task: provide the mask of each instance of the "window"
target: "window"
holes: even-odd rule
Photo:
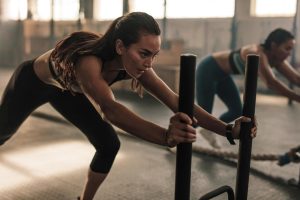
[[[2,15],[3,19],[8,20],[16,20],[20,19],[21,20],[27,18],[27,0],[4,0],[0,3],[2,3]]]
[[[170,0],[168,1],[167,2],[167,17],[172,18],[216,18],[233,17],[234,15],[235,0],[184,0],[186,1],[178,0]]]
[[[123,0],[94,0],[94,18],[98,20],[111,20],[121,16],[123,13]]]
[[[146,0],[148,1],[142,0],[133,0],[132,3],[133,4],[131,8],[132,11],[138,11],[145,12],[151,15],[155,18],[163,18],[164,14],[164,0]]]
[[[54,20],[74,20],[78,19],[79,13],[79,0],[54,0]],[[2,10],[3,14],[3,19],[10,19],[15,20],[20,19],[22,20],[27,18],[27,14],[28,8],[27,0],[5,0],[1,2],[3,6]],[[51,6],[52,0],[36,0],[34,6],[31,11],[32,11],[32,15],[33,19],[38,20],[51,20]]]
[[[234,11],[235,1],[233,0],[183,0],[185,1],[179,0],[167,0],[167,9],[166,13],[168,18],[202,18],[229,17],[233,17]],[[133,0],[133,11],[142,11],[146,12],[150,14],[156,18],[163,18],[164,12],[164,0],[153,0],[149,1],[141,0]]]
[[[252,10],[251,15],[259,17],[275,17],[284,16],[288,17],[290,16],[294,16],[296,12],[297,0],[253,0],[252,3]]]
[[[79,15],[79,0],[54,0],[54,11],[53,15],[54,20],[77,20]],[[36,13],[33,14],[33,18],[37,20],[50,20],[51,18],[51,8],[52,0],[37,0],[36,5]]]
[[[235,0],[172,0],[167,0],[167,9],[166,13],[168,18],[213,18],[234,17],[234,12]],[[123,4],[123,0],[94,0],[94,14],[95,18],[99,20],[108,19],[114,19],[122,15]],[[156,18],[163,18],[164,14],[164,0],[131,0],[131,11],[139,11],[146,12]]]

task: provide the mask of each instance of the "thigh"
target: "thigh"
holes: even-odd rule
[[[117,136],[113,128],[110,124],[103,120],[101,116],[94,107],[85,95],[77,93],[74,95],[67,91],[65,91],[50,100],[50,104],[64,117],[82,131],[86,136],[91,143],[97,148],[103,146],[107,146],[109,142],[117,140]]]
[[[33,60],[31,61],[27,61],[21,64],[15,71],[8,83],[2,96],[0,107],[0,124],[1,134],[13,134],[32,111],[42,104],[46,102],[47,98],[45,94],[47,91],[47,85],[38,79],[33,70]]]
[[[217,86],[217,94],[224,103],[229,109],[230,110],[240,113],[241,113],[242,109],[242,105],[240,97],[240,94],[238,89],[231,76],[228,75],[225,79],[219,82]]]
[[[216,93],[216,86],[221,76],[219,72],[220,68],[215,61],[212,56],[206,56],[198,65],[196,71],[196,98],[198,105],[199,105],[208,112],[211,114],[214,101],[214,96]]]

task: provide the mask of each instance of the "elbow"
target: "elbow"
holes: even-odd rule
[[[269,82],[267,83],[266,84],[267,88],[270,89],[274,89],[274,84]]]
[[[104,114],[104,118],[113,124],[116,124],[117,122],[115,113],[111,106],[105,105],[103,106],[101,106],[102,113]]]
[[[294,83],[298,86],[300,86],[300,75],[298,76],[297,77]]]
[[[274,89],[276,84],[276,80],[273,79],[271,80],[266,81],[266,85],[268,88],[269,89]]]

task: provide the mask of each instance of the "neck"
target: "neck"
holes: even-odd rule
[[[107,60],[104,64],[104,68],[109,71],[116,71],[123,70],[124,68],[121,61],[120,57],[118,57],[112,60],[108,61]]]
[[[262,46],[263,50],[263,51],[267,57],[269,61],[272,60],[273,60],[273,56],[270,50],[268,50],[263,47]]]

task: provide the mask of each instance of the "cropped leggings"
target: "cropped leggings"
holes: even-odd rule
[[[24,121],[36,108],[46,103],[50,103],[61,115],[82,131],[96,150],[96,152],[90,165],[91,170],[100,173],[108,173],[114,161],[116,155],[120,147],[120,142],[115,131],[111,125],[103,120],[100,115],[86,97],[86,96],[77,92],[74,96],[68,91],[63,91],[56,87],[44,83],[37,77],[33,69],[33,65],[34,59],[23,63],[18,67],[12,76],[3,94],[0,106],[0,145],[4,144],[7,140],[13,136]]]
[[[214,101],[214,95],[217,94],[220,99],[224,102],[228,109],[228,111],[222,114],[219,118],[223,121],[228,123],[232,121],[238,117],[242,115],[242,105],[238,89],[230,75],[225,73],[220,67],[217,63],[212,56],[206,56],[198,65],[196,71],[196,95],[197,103],[204,109],[211,114],[212,112]]]

